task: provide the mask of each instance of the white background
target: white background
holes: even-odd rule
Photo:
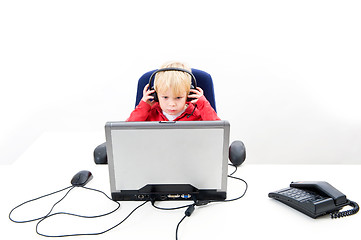
[[[246,144],[249,163],[361,163],[361,113],[360,109],[361,53],[361,5],[359,1],[306,0],[302,1],[261,1],[165,1],[55,1],[43,0],[21,1],[13,0],[0,2],[0,72],[1,88],[0,101],[1,107],[0,130],[0,164],[11,164],[37,139],[46,131],[102,131],[106,121],[126,119],[134,107],[137,80],[144,72],[157,68],[167,60],[178,60],[186,62],[192,67],[209,72],[214,81],[218,115],[231,123],[231,140],[240,139]]]

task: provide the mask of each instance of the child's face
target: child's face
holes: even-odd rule
[[[165,112],[170,115],[176,115],[182,111],[186,108],[187,92],[184,92],[178,95],[174,95],[171,89],[166,90],[168,91],[158,93],[159,102],[161,109]]]

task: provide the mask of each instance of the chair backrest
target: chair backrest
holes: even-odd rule
[[[213,81],[211,77],[211,75],[206,72],[196,69],[192,68],[192,72],[195,77],[197,82],[197,86],[203,89],[204,93],[204,95],[206,98],[210,103],[214,110],[217,111],[216,109],[216,105],[214,91]],[[152,73],[157,70],[153,70],[146,73],[141,76],[138,82],[136,100],[135,106],[137,106],[142,98],[143,96],[143,90],[145,86],[145,85],[149,83],[149,79],[152,74]]]

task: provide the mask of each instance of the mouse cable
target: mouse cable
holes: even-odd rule
[[[95,233],[80,233],[76,234],[58,235],[49,235],[43,234],[38,231],[38,226],[42,221],[46,219],[46,218],[41,219],[37,224],[36,226],[36,230],[37,234],[38,234],[45,237],[50,237],[54,238],[59,237],[66,237],[85,236],[89,236],[100,235],[110,231],[123,223],[138,209],[147,203],[149,201],[145,201],[136,207],[123,219],[118,223],[112,227],[108,228],[108,229],[101,232]],[[83,216],[78,216],[81,217],[85,217]],[[96,215],[95,217],[97,217]],[[87,218],[86,216],[85,218]]]
[[[144,202],[136,207],[121,221],[117,224],[110,228],[104,231],[97,233],[70,234],[68,235],[55,235],[53,236],[40,233],[38,229],[41,222],[42,222],[46,219],[59,214],[63,214],[68,215],[84,218],[93,218],[102,217],[110,214],[114,212],[120,208],[120,203],[113,200],[100,190],[89,188],[82,186],[82,188],[102,193],[104,195],[109,199],[114,202],[118,205],[115,209],[107,213],[99,215],[93,216],[84,216],[71,213],[63,212],[51,213],[57,204],[59,204],[75,187],[74,186],[70,186],[52,193],[48,194],[42,196],[25,202],[17,206],[10,211],[9,216],[10,220],[16,223],[24,223],[31,222],[39,220],[36,225],[36,233],[41,236],[48,237],[63,237],[80,236],[99,235],[107,232],[117,227],[125,221],[139,208],[147,203],[148,201]],[[14,220],[11,216],[14,210],[30,202],[35,201],[48,196],[61,192],[67,190],[68,190],[64,196],[53,205],[48,213],[44,216],[37,218],[29,220],[20,221]]]
[[[17,223],[26,223],[40,220],[44,220],[46,218],[56,215],[61,214],[70,215],[78,217],[89,218],[94,218],[101,217],[112,214],[114,212],[120,208],[120,203],[114,201],[110,198],[103,192],[99,190],[85,187],[83,185],[82,189],[83,188],[101,193],[109,199],[117,204],[117,207],[113,210],[107,213],[101,214],[102,215],[90,216],[84,216],[71,213],[63,212],[51,213],[56,205],[60,203],[70,192],[72,190],[76,187],[70,186],[63,189],[56,191],[52,193],[48,194],[42,196],[25,202],[13,208],[9,214],[9,219],[14,222]],[[51,207],[51,209],[46,215],[41,217],[28,220],[24,220],[18,221],[19,220],[14,220],[11,216],[14,210],[26,204],[54,194],[67,190],[68,189],[69,189],[65,195]]]
[[[110,198],[107,194],[100,190],[95,189],[82,186],[82,188],[93,191],[98,192],[102,194],[111,201],[117,204],[117,207],[109,212],[103,214],[91,216],[87,216],[76,214],[65,212],[60,212],[54,213],[46,217],[48,217],[60,214],[69,215],[82,218],[94,218],[103,217],[111,214],[118,210],[120,207],[120,203]]]
[[[63,200],[74,187],[72,186],[70,186],[65,188],[48,194],[32,199],[22,203],[11,210],[9,214],[9,218],[12,222],[19,223],[26,223],[36,221],[45,218],[47,215],[48,217],[51,211],[52,211],[56,204]],[[18,208],[26,204],[40,199],[66,190],[68,189],[70,188],[67,193],[63,196],[61,200],[60,200],[55,204],[54,204],[49,213],[44,216],[41,217],[28,220],[20,220],[22,221],[15,220],[11,217],[12,213]]]

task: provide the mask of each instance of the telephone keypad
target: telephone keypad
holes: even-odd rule
[[[295,200],[301,202],[314,202],[319,201],[325,199],[325,198],[319,195],[316,195],[313,193],[308,192],[300,189],[294,188],[289,188],[282,191],[278,193],[287,197]]]

